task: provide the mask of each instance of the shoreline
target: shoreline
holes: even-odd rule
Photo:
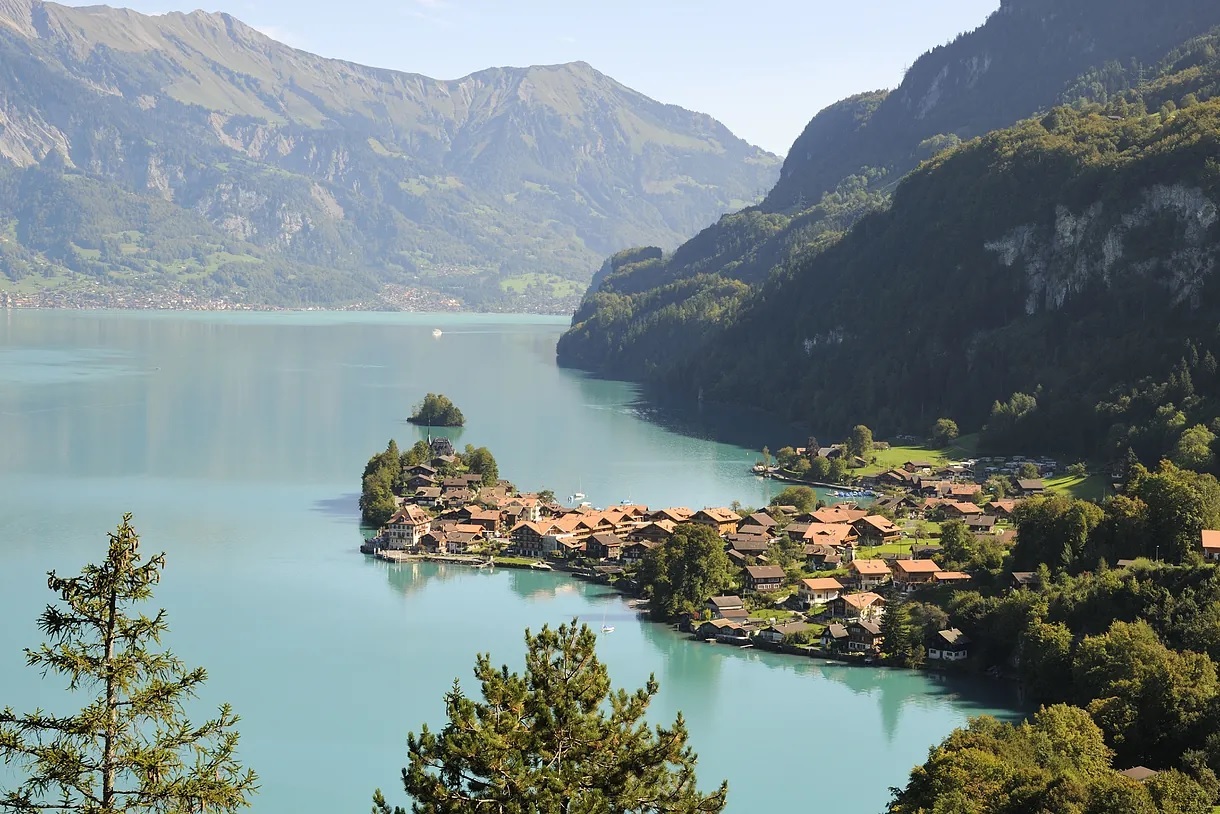
[[[955,675],[965,678],[983,679],[989,676],[971,674],[960,670],[930,667],[926,664],[915,668],[884,663],[881,659],[830,653],[819,647],[794,645],[751,640],[745,644],[717,641],[713,639],[700,640],[677,623],[656,621],[648,617],[648,601],[600,580],[595,573],[561,563],[547,564],[547,568],[537,568],[533,563],[513,562],[498,562],[473,555],[421,554],[385,549],[377,550],[360,552],[367,557],[391,564],[418,562],[468,566],[477,570],[501,568],[549,573],[603,586],[625,598],[627,606],[645,623],[666,626],[688,643],[717,645],[738,649],[758,649],[777,654],[820,660],[857,667],[887,668],[942,675]],[[1008,676],[998,676],[993,680],[1012,679]]]

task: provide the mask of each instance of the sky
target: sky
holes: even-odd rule
[[[863,0],[829,3],[819,0],[454,0],[109,0],[146,13],[193,10],[205,1],[207,11],[225,11],[286,44],[325,56],[451,80],[488,67],[550,64],[582,60],[622,83],[653,98],[714,116],[745,140],[783,156],[817,110],[853,93],[896,86],[907,67],[923,52],[981,24],[999,5],[999,0]],[[97,0],[68,0],[73,5],[95,4]]]

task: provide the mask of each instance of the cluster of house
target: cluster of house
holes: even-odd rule
[[[829,623],[823,627],[819,643],[823,652],[835,654],[855,654],[867,657],[880,653],[883,641],[881,620],[885,612],[886,598],[871,591],[844,592],[836,579],[804,580],[801,596],[824,600]],[[739,645],[758,643],[776,645],[786,643],[815,629],[808,621],[754,623],[740,596],[727,595],[708,598],[706,605],[712,619],[700,622],[690,622],[689,627],[697,638]],[[954,662],[966,659],[969,654],[970,640],[961,630],[953,628],[934,632],[924,642],[928,661]]]

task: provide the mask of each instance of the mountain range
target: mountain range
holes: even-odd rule
[[[938,417],[954,417],[966,431],[984,429],[983,446],[1051,450],[1084,456],[1120,457],[1129,449],[1150,462],[1170,453],[1188,428],[1220,431],[1220,383],[1215,380],[1220,300],[1213,278],[1220,236],[1217,152],[1220,78],[1220,6],[1199,0],[1163,4],[1146,0],[1006,0],[982,27],[922,56],[896,90],[855,95],[817,114],[787,156],[779,181],[761,204],[727,216],[672,252],[651,248],[620,252],[605,262],[558,348],[559,363],[657,384],[687,394],[772,410],[832,435],[864,422],[883,434],[927,434]]]
[[[82,297],[116,291],[150,294],[168,291],[244,303],[337,305],[419,301],[477,308],[555,310],[575,302],[601,256],[643,242],[672,248],[718,217],[760,198],[776,177],[780,160],[743,142],[709,116],[653,101],[582,63],[524,68],[492,68],[451,82],[326,59],[281,44],[224,13],[146,15],[105,7],[74,8],[31,0],[0,0],[0,286],[13,293],[60,292]]]

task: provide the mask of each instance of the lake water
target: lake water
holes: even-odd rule
[[[748,475],[755,448],[803,441],[793,430],[745,416],[649,406],[631,386],[556,369],[552,350],[565,322],[548,318],[452,315],[127,313],[0,311],[0,641],[0,706],[65,708],[61,682],[25,668],[21,648],[40,641],[34,619],[47,600],[44,572],[73,573],[105,552],[105,533],[131,510],[147,550],[168,552],[168,567],[155,599],[171,613],[169,643],[181,658],[209,669],[203,702],[230,701],[242,717],[242,756],[262,777],[256,812],[366,812],[375,786],[400,803],[406,732],[442,720],[442,694],[456,676],[467,680],[479,650],[514,666],[521,664],[523,630],[576,618],[617,627],[598,647],[616,685],[634,688],[655,672],[662,690],[653,708],[659,721],[685,713],[705,784],[728,778],[732,813],[800,803],[846,814],[877,812],[928,747],[975,713],[1001,714],[1011,699],[997,687],[948,684],[907,672],[862,669],[691,642],[632,616],[617,596],[552,574],[377,563],[360,555],[356,493],[362,464],[391,437],[408,446],[420,433],[402,419],[427,391],[451,396],[468,418],[456,441],[491,447],[505,476],[523,487],[585,492],[596,505],[624,500],[692,506],[765,503],[774,485]]]

